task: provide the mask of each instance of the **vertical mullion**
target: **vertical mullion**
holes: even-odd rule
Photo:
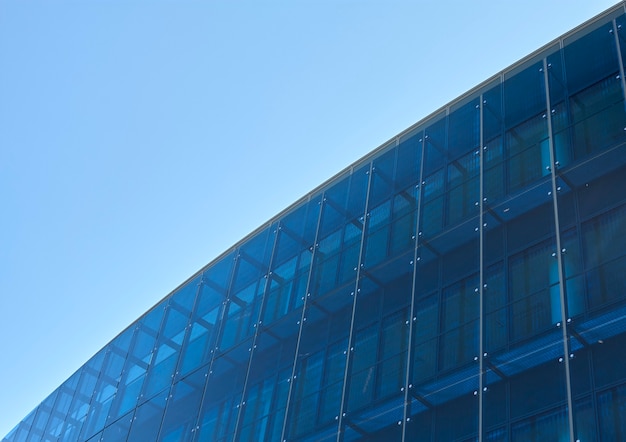
[[[310,297],[310,287],[312,275],[314,268],[316,255],[318,247],[318,242],[320,227],[324,209],[325,194],[322,194],[322,198],[319,202],[320,206],[316,228],[311,259],[302,308],[301,316],[299,322],[299,327],[297,340],[294,355],[294,360],[290,377],[288,380],[289,386],[285,408],[285,413],[283,421],[283,426],[281,432],[281,442],[286,440],[289,410],[293,393],[293,386],[296,374],[300,344],[304,323],[305,316],[308,300]]]
[[[402,430],[402,442],[406,442],[406,424],[409,418],[409,391],[411,387],[410,379],[413,365],[412,360],[413,336],[413,330],[415,319],[415,313],[416,281],[418,256],[419,252],[418,247],[419,238],[418,234],[420,227],[421,210],[423,198],[423,184],[422,186],[424,164],[425,148],[425,134],[423,131],[421,141],[419,181],[415,188],[418,188],[418,198],[416,212],[415,233],[414,237],[415,241],[413,259],[413,269],[411,293],[411,299],[409,321],[409,334],[405,380],[404,389],[404,400]]]
[[[346,359],[342,389],[342,393],[338,419],[337,442],[341,442],[343,419],[345,412],[345,405],[347,390],[347,386],[349,383],[349,374],[352,360],[351,355],[353,347],[354,321],[357,301],[359,294],[359,282],[363,258],[364,245],[368,222],[368,213],[373,171],[373,162],[369,163],[368,177],[368,181],[365,205],[363,219],[363,229],[361,234],[361,238],[355,278],[354,295],[351,316],[350,328],[346,353]]]
[[[216,333],[215,347],[211,350],[212,354],[210,362],[208,365],[208,371],[205,375],[205,382],[196,420],[196,424],[192,431],[199,430],[200,418],[200,414],[202,410],[207,393],[208,382],[211,376],[214,361],[216,356],[221,335],[223,331],[225,323],[226,307],[228,304],[239,261],[239,249],[237,249],[237,254],[235,255],[234,262],[226,289],[226,298],[223,302],[223,306],[219,320],[219,329],[217,335]],[[197,440],[197,432],[193,436],[193,440]]]
[[[548,136],[552,192],[552,196],[556,237],[556,253],[559,278],[559,289],[561,317],[561,325],[565,372],[565,376],[568,412],[568,429],[570,442],[574,442],[575,440],[573,407],[570,371],[568,338],[567,325],[567,312],[565,300],[564,276],[558,207],[556,175],[551,106],[547,58],[543,58],[543,73],[545,89],[547,112]]]
[[[485,151],[484,141],[483,118],[483,110],[484,100],[481,93],[479,105],[479,145],[478,149],[479,161],[479,288],[479,363],[478,420],[478,442],[483,442],[484,424],[484,417],[483,415],[484,403],[485,372],[484,367],[485,351],[484,347],[485,341],[484,337],[485,333],[484,290],[484,206],[485,199],[484,196],[484,155]]]
[[[168,398],[170,397],[175,384],[181,381],[181,379],[176,379],[179,371],[182,359],[182,348],[189,343],[190,333],[193,323],[194,310],[200,294],[202,285],[202,276],[200,276],[196,290],[194,301],[190,309],[190,314],[186,328],[185,336],[178,352],[176,366],[174,370],[174,376],[175,382],[172,382],[169,387],[170,394]],[[170,407],[170,403],[166,403],[160,420],[158,436],[161,436],[162,427]],[[155,346],[160,333],[166,319],[167,312],[164,312],[159,329],[155,338]],[[136,412],[136,409],[139,408],[139,403],[134,410],[133,416]],[[129,435],[132,428],[132,423],[129,429]],[[149,370],[145,372],[147,377]],[[195,426],[193,426],[192,433],[195,428]],[[150,400],[146,400],[145,404]],[[146,387],[142,387],[142,389]]]
[[[623,97],[626,104],[626,83],[625,74],[622,55],[621,52],[621,48],[619,40],[618,32],[618,28],[616,24],[616,20],[614,18],[612,21],[613,28],[612,28],[615,41],[618,60],[619,63],[620,81],[622,88]]]
[[[257,319],[254,325],[255,330],[250,349],[250,355],[247,366],[245,379],[241,397],[238,407],[237,419],[233,436],[233,440],[236,441],[238,436],[240,423],[242,415],[242,411],[245,405],[245,397],[247,390],[250,371],[255,351],[256,343],[260,328],[260,324],[264,309],[265,299],[267,295],[269,284],[271,270],[276,252],[276,248],[278,240],[280,227],[280,221],[276,225],[276,229],[274,232],[274,238],[272,247],[272,251],[265,276],[265,280],[262,299]]]

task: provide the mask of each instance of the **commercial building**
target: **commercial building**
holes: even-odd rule
[[[626,9],[620,4],[527,57],[406,130],[281,213],[201,270],[109,343],[31,413],[2,441],[379,441],[626,441],[626,76]]]

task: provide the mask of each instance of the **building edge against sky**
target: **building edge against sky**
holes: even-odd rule
[[[620,354],[626,339],[625,225],[626,127],[624,68],[626,45],[624,3],[619,4],[493,77],[412,126],[302,198],[200,270],[109,343],[26,417],[4,440],[380,440],[617,440],[626,436],[626,424],[619,422],[626,402],[625,360]]]

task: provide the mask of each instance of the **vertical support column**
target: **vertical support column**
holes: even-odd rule
[[[359,294],[359,282],[363,259],[363,254],[369,207],[370,193],[373,171],[373,162],[370,162],[368,173],[368,180],[366,198],[363,219],[363,229],[361,233],[361,240],[359,250],[359,256],[356,270],[354,290],[354,296],[351,314],[350,328],[346,353],[346,362],[345,366],[340,407],[338,418],[337,442],[341,442],[343,419],[345,415],[345,406],[347,390],[347,385],[349,385],[349,376],[352,360],[351,355],[353,348],[354,322],[357,301]]]
[[[543,58],[543,70],[547,110],[548,136],[550,159],[551,180],[552,188],[552,196],[556,235],[556,243],[557,251],[556,253],[559,276],[559,287],[561,318],[561,324],[565,372],[568,413],[568,424],[569,438],[570,442],[575,442],[574,419],[569,356],[568,333],[567,329],[568,325],[568,318],[565,293],[565,283],[563,267],[562,248],[561,244],[557,194],[556,171],[554,148],[551,106],[547,58]]]
[[[411,297],[409,321],[409,335],[407,353],[407,358],[404,389],[404,400],[402,430],[402,442],[406,442],[406,425],[409,420],[409,409],[410,399],[409,397],[411,385],[412,360],[413,334],[413,328],[419,324],[415,324],[415,299],[416,295],[415,290],[417,279],[417,264],[420,260],[418,246],[419,237],[422,200],[422,184],[424,164],[424,153],[425,147],[424,135],[422,135],[421,141],[421,154],[419,178],[416,188],[418,188],[418,194],[417,209],[414,240],[415,239],[413,259],[413,269],[411,293]]]
[[[485,341],[484,336],[484,260],[483,252],[484,236],[484,204],[485,200],[484,193],[484,155],[485,149],[484,142],[483,119],[483,110],[484,100],[481,93],[479,105],[479,210],[479,391],[478,398],[479,402],[478,419],[478,442],[483,442],[484,427],[483,422],[484,397],[483,396],[485,390],[484,381],[485,381],[484,368],[485,351],[484,346]]]
[[[262,318],[265,305],[265,300],[269,287],[269,282],[277,245],[280,227],[280,221],[276,225],[272,247],[272,249],[267,271],[265,275],[265,281],[263,291],[263,296],[257,319],[254,325],[255,329],[250,349],[249,348],[250,354],[246,370],[246,374],[240,402],[238,405],[238,410],[234,433],[233,437],[233,441],[237,441],[240,429],[240,423],[245,402],[248,385],[249,376],[256,345],[257,338],[259,333]]]
[[[294,360],[290,377],[288,380],[289,386],[281,435],[281,441],[286,441],[288,419],[289,415],[289,409],[294,392],[293,391],[293,381],[295,378],[302,333],[308,300],[310,297],[310,291],[311,279],[318,247],[318,241],[320,226],[324,208],[325,197],[323,195],[320,204],[320,209],[318,213],[318,217],[310,265],[307,280],[301,315],[299,322],[299,327],[297,341],[294,356]]]

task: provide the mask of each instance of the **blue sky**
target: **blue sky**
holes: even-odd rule
[[[108,341],[207,262],[297,199],[397,133],[515,61],[615,3],[611,1],[560,0],[515,2],[506,0],[440,1],[302,0],[298,1],[88,0],[25,1],[3,0],[0,4],[0,310],[0,437],[9,430]]]

